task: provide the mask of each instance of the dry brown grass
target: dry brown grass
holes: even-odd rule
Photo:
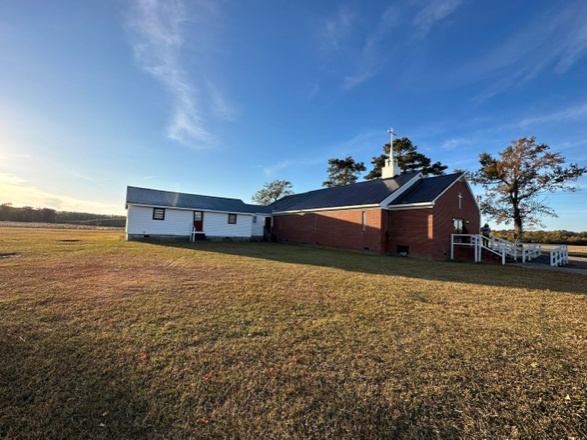
[[[21,257],[0,259],[0,438],[15,438],[545,438],[587,438],[587,277],[583,275],[464,263],[431,262],[263,243],[209,243],[169,246],[121,241],[121,232],[1,228],[0,253],[19,253]]]
[[[587,246],[579,245],[567,245],[568,252],[572,254],[583,255],[587,255]],[[553,244],[542,244],[541,246],[544,251],[547,251],[554,248],[558,246],[559,245]]]
[[[94,230],[116,230],[121,231],[125,228],[121,227],[102,226],[84,225],[75,224],[57,223],[48,223],[26,222],[0,221],[0,227],[15,228],[31,228],[54,229],[71,229]]]

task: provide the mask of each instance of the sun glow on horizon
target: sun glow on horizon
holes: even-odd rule
[[[124,214],[124,208],[121,206],[109,204],[88,200],[79,199],[72,197],[54,194],[42,190],[31,184],[26,180],[12,174],[4,173],[0,173],[0,203],[10,203],[16,206],[31,206],[37,208],[41,207],[54,209],[62,211],[68,211],[89,212],[99,214]]]

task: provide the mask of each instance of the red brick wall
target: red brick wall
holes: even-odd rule
[[[453,232],[453,218],[461,218],[465,220],[468,233],[479,233],[480,223],[480,215],[474,197],[463,182],[457,182],[437,200],[435,206],[431,208],[391,211],[389,219],[387,252],[395,255],[398,246],[409,246],[409,254],[415,256],[439,259],[450,258],[450,236]],[[459,207],[458,193],[463,196],[461,200],[461,209]]]
[[[380,209],[354,209],[352,210],[324,211],[295,214],[278,214],[274,216],[274,231],[280,241],[324,246],[357,250],[366,250],[379,253],[384,252],[385,248],[381,233],[382,217],[385,213]],[[366,212],[366,224],[365,231],[362,230],[362,211]]]
[[[409,255],[419,257],[441,259],[450,258],[450,235],[453,231],[453,218],[464,218],[469,233],[478,233],[480,226],[480,215],[473,196],[465,183],[457,182],[444,194],[439,198],[433,208],[387,211],[379,209],[366,210],[367,220],[365,231],[362,230],[362,209],[317,212],[294,214],[278,214],[274,216],[274,231],[280,241],[358,250],[367,250],[371,252],[396,254],[398,246],[409,246]],[[459,192],[462,196],[460,209],[458,196]]]
[[[469,234],[478,234],[480,229],[480,214],[473,196],[464,182],[457,182],[438,200],[434,208],[435,228],[434,227],[435,241],[433,248],[433,258],[450,258],[450,235],[454,232],[453,218],[461,218],[465,220],[465,225]],[[459,192],[463,196],[461,200],[461,207],[459,210],[458,197]]]
[[[389,212],[389,219],[387,249],[387,253],[396,254],[399,246],[409,246],[409,255],[424,257],[433,257],[430,254],[434,239],[429,237],[429,232],[433,232],[434,224],[433,209],[428,208],[426,209],[416,209],[392,211]]]

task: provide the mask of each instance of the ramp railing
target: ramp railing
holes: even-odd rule
[[[517,262],[520,256],[522,263],[528,262],[537,257],[541,254],[541,244],[517,243],[518,244],[496,237],[489,237],[479,234],[451,234],[451,259],[454,259],[454,247],[473,247],[475,251],[475,262],[481,262],[483,249],[500,257],[503,265],[508,257]]]
[[[550,266],[560,266],[567,265],[569,260],[568,255],[568,249],[566,245],[559,245],[549,251],[550,261]]]

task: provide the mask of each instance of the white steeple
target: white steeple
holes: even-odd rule
[[[396,176],[399,172],[399,167],[397,161],[394,156],[393,147],[393,138],[395,134],[392,128],[387,131],[390,135],[390,147],[389,158],[385,160],[385,164],[381,170],[382,178],[391,178]]]

